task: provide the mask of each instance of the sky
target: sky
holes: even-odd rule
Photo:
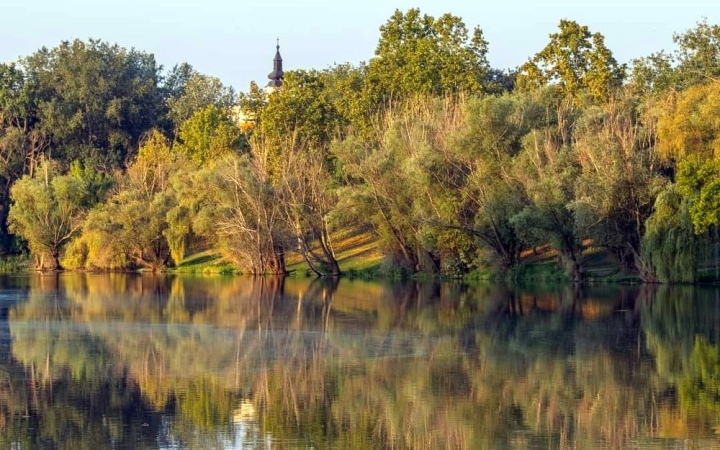
[[[0,15],[4,18],[0,33],[0,62],[9,62],[30,54],[44,46],[51,48],[66,40],[95,38],[154,54],[157,61],[168,70],[178,63],[188,62],[200,72],[218,77],[237,91],[247,91],[250,81],[266,84],[275,51],[276,38],[279,38],[285,69],[323,69],[338,63],[357,63],[372,58],[380,34],[379,29],[398,8],[403,11],[415,7],[435,17],[447,12],[462,18],[468,28],[480,27],[489,43],[489,59],[492,66],[498,68],[515,68],[544,47],[561,19],[569,19],[588,26],[591,32],[600,32],[618,61],[625,62],[663,49],[673,50],[672,33],[688,30],[705,17],[710,24],[720,24],[720,0],[605,0],[601,1],[567,0],[536,1],[532,0],[493,1],[483,0],[267,0],[251,2],[244,0],[128,0],[108,2],[93,0],[36,0],[25,2],[9,0],[0,0]]]

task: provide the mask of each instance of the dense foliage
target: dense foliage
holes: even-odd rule
[[[717,268],[720,134],[720,26],[702,22],[675,37],[676,49],[635,60],[628,66],[618,63],[599,32],[565,19],[546,44],[514,73],[491,68],[487,60],[488,45],[479,27],[470,31],[461,19],[448,13],[436,18],[414,9],[395,12],[383,26],[374,58],[357,66],[345,64],[322,70],[288,71],[282,89],[268,94],[254,85],[238,96],[216,78],[199,73],[184,63],[165,73],[150,54],[97,41],[64,42],[54,49],[43,49],[15,63],[0,65],[0,257],[29,250],[41,266],[102,270],[144,267],[157,271],[180,263],[188,251],[215,248],[244,272],[285,273],[288,253],[299,253],[317,275],[341,273],[330,238],[335,231],[349,228],[371,230],[392,271],[460,275],[490,269],[497,274],[518,275],[529,255],[556,255],[557,271],[578,282],[588,277],[588,256],[602,248],[623,272],[637,274],[649,281],[697,282]]]

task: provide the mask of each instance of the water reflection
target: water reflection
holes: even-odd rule
[[[378,283],[346,280],[66,274],[61,275],[0,278],[0,448],[161,448],[478,449],[691,448],[720,448],[716,434],[720,421],[720,301],[717,289],[661,286],[512,289],[505,286],[417,283]]]

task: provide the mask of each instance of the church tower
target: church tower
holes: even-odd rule
[[[279,38],[276,47],[276,52],[275,56],[273,60],[273,71],[267,76],[270,80],[265,89],[265,93],[268,94],[276,90],[281,88],[284,74],[282,66],[282,58],[279,51]]]

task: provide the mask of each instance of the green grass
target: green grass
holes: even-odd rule
[[[169,270],[170,272],[179,273],[230,274],[239,273],[236,269],[217,252],[210,250],[200,252],[190,255],[183,260],[178,266]]]
[[[378,248],[377,243],[371,234],[367,232],[354,230],[343,230],[332,235],[331,237],[335,254],[343,274],[351,278],[373,278],[379,275],[383,257]],[[299,253],[290,253],[287,259],[287,268],[290,273],[297,276],[312,276],[311,270]]]
[[[382,256],[374,239],[370,233],[361,231],[349,230],[345,230],[333,234],[332,238],[336,257],[344,274],[349,277],[358,278],[373,278],[377,276],[381,266]],[[226,274],[239,273],[236,269],[217,252],[211,249],[191,254],[184,259],[178,267],[168,270],[175,273],[206,273],[210,274],[219,273]],[[313,276],[308,266],[300,254],[295,252],[289,252],[286,258],[287,270],[294,276]]]

